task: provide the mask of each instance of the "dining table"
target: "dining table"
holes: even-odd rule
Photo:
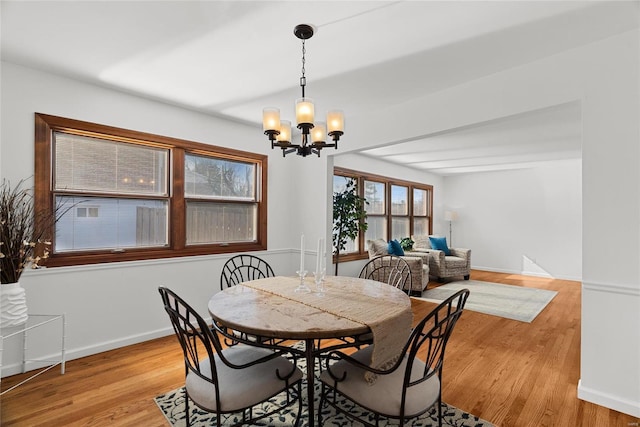
[[[362,343],[357,338],[367,334],[371,337],[374,346],[370,366],[382,369],[396,361],[410,333],[412,322],[411,300],[404,292],[388,284],[372,280],[341,276],[326,276],[319,289],[312,278],[277,276],[248,281],[215,293],[209,301],[208,308],[217,329],[231,339],[247,344],[287,351],[304,358],[306,362],[308,425],[314,426],[314,400],[315,362],[319,356],[333,350],[356,346]],[[296,342],[304,342],[304,349],[291,345]],[[369,376],[366,380],[375,382],[375,376]]]

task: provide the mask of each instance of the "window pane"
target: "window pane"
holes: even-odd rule
[[[413,226],[414,231],[414,235],[428,235],[429,233],[429,219],[427,218],[421,217],[423,218],[414,218]]]
[[[251,163],[237,162],[210,157],[187,154],[185,158],[185,196],[197,197],[220,198],[239,200],[255,200],[256,165]]]
[[[60,132],[54,132],[55,169],[54,188],[58,190],[153,195],[163,196],[167,194],[167,172],[168,150],[69,134]]]
[[[391,185],[391,215],[408,215],[408,188],[403,186]]]
[[[410,223],[408,218],[404,218],[392,217],[392,234],[391,239],[397,239],[399,242],[403,238],[409,236],[409,225]]]
[[[341,251],[341,255],[343,255],[349,253],[357,252],[358,250],[356,242],[358,242],[358,237],[355,238],[357,239],[352,240],[348,240],[346,244],[345,245],[345,249]]]
[[[426,190],[418,189],[413,188],[413,215],[422,216],[427,216],[428,210],[428,195]]]
[[[380,239],[387,240],[386,231],[387,225],[387,221],[386,217],[369,216],[367,219],[368,228],[365,234],[365,245],[367,240],[371,240]],[[365,250],[367,249],[365,246]]]
[[[334,175],[333,178],[333,193],[337,193],[336,192],[340,193],[344,191],[345,191],[347,184],[351,181],[353,181],[353,178],[347,177],[346,176]]]
[[[244,242],[251,242],[257,240],[256,230],[257,222],[257,204],[218,203],[210,202],[187,202],[186,241],[188,245],[198,244]]]
[[[383,183],[368,181],[364,180],[364,196],[368,203],[366,206],[366,210],[368,214],[385,214],[385,184]]]
[[[98,249],[112,249],[142,247],[161,247],[166,246],[168,242],[167,221],[168,203],[162,200],[150,200],[82,197],[56,197],[57,206],[62,206],[62,212],[67,206],[76,207],[67,211],[56,224],[54,253],[72,251]]]

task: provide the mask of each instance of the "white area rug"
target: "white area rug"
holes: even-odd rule
[[[541,289],[499,284],[487,282],[469,280],[448,283],[423,292],[422,297],[411,297],[432,302],[441,302],[460,289],[466,288],[471,291],[464,309],[470,310],[524,322],[531,323],[535,318],[555,296],[558,292]]]

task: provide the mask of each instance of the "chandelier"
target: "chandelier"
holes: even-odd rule
[[[295,109],[297,127],[301,132],[301,144],[292,144],[291,122],[286,120],[280,120],[280,112],[278,108],[263,108],[263,130],[271,142],[272,149],[279,146],[282,150],[283,156],[295,152],[301,156],[305,157],[311,154],[316,154],[319,158],[321,148],[333,147],[337,150],[337,144],[344,131],[344,115],[342,111],[334,110],[328,112],[326,122],[314,122],[314,107],[313,100],[305,96],[306,79],[305,74],[305,41],[313,36],[315,30],[311,25],[302,24],[295,26],[294,33],[296,37],[302,40],[302,74],[300,80],[300,85],[302,93],[302,97],[296,100]],[[326,143],[327,135],[331,137],[333,143]]]

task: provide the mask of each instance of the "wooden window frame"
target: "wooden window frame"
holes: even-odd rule
[[[364,181],[371,181],[385,184],[385,215],[387,220],[386,227],[387,225],[386,235],[388,240],[391,235],[392,217],[406,217],[391,214],[391,186],[394,185],[408,187],[408,214],[410,231],[410,235],[414,234],[413,193],[414,188],[427,191],[428,201],[427,216],[420,215],[414,216],[420,218],[427,218],[429,221],[429,234],[432,234],[433,226],[433,185],[409,181],[400,180],[393,178],[358,171],[339,167],[335,167],[333,173],[335,175],[349,177],[357,180],[357,186],[359,195],[364,198]],[[356,260],[367,259],[368,255],[364,233],[360,233],[357,252],[340,255],[340,262],[352,261]]]
[[[52,267],[142,260],[267,250],[267,156],[228,148],[109,126],[60,117],[35,113],[35,125],[34,206],[37,212],[53,215],[55,195],[53,189],[53,133],[57,131],[79,135],[168,149],[169,153],[169,208],[168,243],[167,247],[151,248],[130,248],[114,250],[98,250],[51,253],[46,261],[46,267]],[[184,191],[184,167],[185,153],[199,154],[227,160],[254,163],[257,167],[256,176],[257,229],[255,242],[223,243],[186,245],[186,203]],[[53,227],[44,235],[54,237]]]

